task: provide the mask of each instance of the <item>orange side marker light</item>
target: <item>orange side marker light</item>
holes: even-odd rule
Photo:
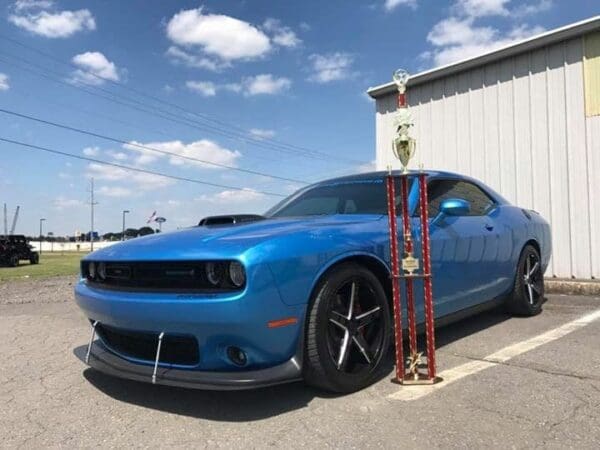
[[[290,325],[295,325],[298,321],[299,320],[295,317],[291,317],[287,318],[274,320],[268,322],[268,328],[278,328]]]

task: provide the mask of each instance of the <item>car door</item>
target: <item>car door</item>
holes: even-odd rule
[[[436,315],[440,316],[461,310],[493,298],[495,291],[495,268],[499,247],[499,241],[494,218],[489,214],[495,209],[495,201],[476,184],[460,179],[438,179],[428,181],[428,189],[432,270]],[[440,215],[440,207],[443,201],[450,198],[466,200],[471,207],[467,214],[458,216]]]

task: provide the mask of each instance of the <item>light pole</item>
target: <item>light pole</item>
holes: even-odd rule
[[[39,240],[40,244],[39,253],[41,256],[42,252],[42,223],[47,220],[44,218],[40,218],[39,225]]]
[[[124,241],[125,239],[125,215],[131,212],[128,210],[123,210],[122,213],[122,239],[120,240]]]

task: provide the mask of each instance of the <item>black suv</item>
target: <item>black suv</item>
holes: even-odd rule
[[[21,235],[10,235],[6,236],[0,236],[0,264],[5,264],[14,267],[18,266],[20,260],[28,259],[31,264],[37,264],[39,261],[39,256],[38,252],[32,250],[33,248],[28,242],[25,236]]]

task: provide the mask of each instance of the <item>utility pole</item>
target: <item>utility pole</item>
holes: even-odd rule
[[[93,253],[94,249],[94,206],[98,204],[98,202],[95,202],[94,197],[94,179],[92,176],[90,186],[91,186],[90,191],[90,197],[91,215],[91,219],[90,242],[90,248]]]
[[[4,235],[6,236],[8,233],[7,216],[7,206],[5,202],[4,205]]]
[[[41,256],[42,252],[42,236],[43,238],[42,229],[42,223],[47,220],[44,218],[40,218],[39,225],[39,240],[40,244],[39,249],[39,253]]]
[[[123,210],[122,213],[123,214],[122,219],[122,239],[120,240],[124,241],[125,239],[125,215],[131,211],[128,210]]]

